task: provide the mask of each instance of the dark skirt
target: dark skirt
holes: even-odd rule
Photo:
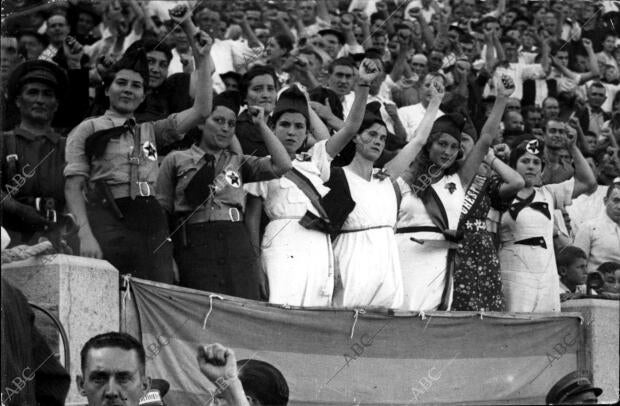
[[[180,285],[185,287],[250,299],[260,300],[260,292],[258,275],[259,269],[259,259],[252,246],[249,234],[243,222],[216,221],[203,223],[184,225],[185,231],[179,230],[173,238],[175,245],[175,258],[179,267]]]
[[[169,234],[167,218],[163,209],[154,197],[139,197],[134,200],[127,198],[115,199],[124,219],[119,219],[112,210],[100,204],[87,204],[88,219],[94,236],[100,245],[104,258],[117,268],[121,274],[131,274],[136,277],[153,281],[172,284],[174,277],[172,262],[172,245],[168,240]]]
[[[505,311],[505,305],[502,292],[501,273],[498,255],[494,245],[493,238],[490,232],[481,230],[476,232],[466,231],[461,242],[461,247],[456,251],[453,290],[453,300],[451,310],[460,311],[494,311],[498,312]]]

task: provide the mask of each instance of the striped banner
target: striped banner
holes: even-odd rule
[[[167,379],[172,387],[166,398],[168,404],[201,405],[208,404],[213,387],[199,372],[196,359],[197,345],[218,342],[234,349],[238,360],[248,358],[264,360],[277,367],[286,377],[290,390],[290,405],[344,405],[361,404],[376,405],[453,404],[522,404],[543,403],[547,392],[556,381],[569,372],[584,369],[583,331],[578,313],[544,314],[518,314],[455,312],[433,312],[425,315],[389,313],[384,309],[335,309],[287,308],[132,278],[129,284],[138,313],[142,338],[147,354],[147,372],[150,377]]]

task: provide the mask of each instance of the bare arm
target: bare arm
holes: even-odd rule
[[[371,81],[379,74],[379,68],[375,62],[369,59],[364,59],[360,65],[359,80],[355,90],[355,98],[351,110],[346,119],[342,128],[327,141],[326,146],[326,151],[331,157],[335,157],[357,133],[362,123],[364,116],[367,98]]]
[[[597,187],[597,181],[590,167],[585,158],[576,144],[575,140],[572,140],[569,149],[572,155],[575,169],[574,177],[575,181],[572,198],[575,198],[584,193],[591,193],[595,191]]]
[[[480,136],[473,149],[458,172],[463,186],[467,187],[475,175],[483,159],[486,155],[493,141],[499,134],[499,125],[510,95],[514,92],[515,86],[511,78],[507,75],[503,75],[497,82],[496,86],[498,90],[498,94],[489,117],[482,128]]]
[[[416,131],[416,135],[408,142],[394,158],[385,165],[392,179],[398,178],[410,165],[424,146],[430,133],[442,100],[445,94],[443,87],[439,82],[434,82],[431,86],[431,99],[427,108],[425,114]]]
[[[317,0],[317,16],[324,21],[328,21],[330,20],[328,7],[327,4],[326,0]]]
[[[242,29],[244,35],[248,42],[248,47],[259,47],[264,46],[257,37],[254,31],[249,24],[244,13],[243,16],[239,22]]]
[[[325,124],[311,107],[309,103],[308,109],[310,121],[310,130],[315,143],[316,142],[323,140],[329,139],[330,135],[329,129],[326,124]]]
[[[385,107],[388,114],[393,121],[394,133],[394,144],[404,146],[407,142],[407,133],[398,114],[398,110],[396,104],[386,104]]]
[[[213,42],[211,38],[204,32],[198,33],[201,42],[204,41],[204,46],[197,48],[194,38],[190,39],[198,67],[196,71],[196,80],[199,85],[196,86],[194,102],[192,107],[177,114],[178,120],[178,133],[185,133],[206,119],[211,112],[213,99],[213,89],[212,72],[214,69],[213,61],[210,55],[210,49]]]
[[[499,195],[504,200],[509,200],[515,197],[518,192],[525,186],[525,182],[521,175],[500,159],[496,157],[492,149],[490,149],[484,160],[485,163],[500,176],[503,182],[499,188]]]
[[[250,111],[253,123],[257,126],[271,158],[271,168],[273,172],[280,176],[289,171],[292,167],[292,163],[289,155],[282,143],[278,139],[267,125],[264,116],[264,108],[257,106],[249,106]]]

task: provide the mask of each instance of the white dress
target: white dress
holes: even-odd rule
[[[546,185],[535,189],[535,196],[533,202],[545,203],[551,215],[551,220],[540,211],[527,206],[522,209],[514,220],[508,211],[502,214],[500,229],[500,239],[502,243],[499,253],[502,275],[502,286],[508,312],[560,312],[560,300],[559,277],[557,271],[553,241],[553,230],[554,226],[553,215],[554,211],[570,204],[574,186],[574,177],[567,181],[557,184]],[[547,248],[531,245],[514,244],[514,242],[536,237],[544,239]]]
[[[308,210],[319,216],[308,197],[289,179],[282,177],[278,179],[253,183],[245,185],[246,191],[251,194],[263,198],[265,211],[270,220],[266,228],[261,245],[261,261],[269,282],[269,302],[294,306],[330,306],[333,292],[333,253],[329,235],[313,230],[306,229],[298,223]],[[325,148],[326,141],[317,142],[305,155],[307,160],[294,159],[292,166],[310,180],[322,197],[330,190],[322,184],[329,179],[331,158]]]
[[[335,266],[342,279],[343,289],[334,301],[335,305],[349,307],[377,306],[391,308],[397,308],[401,305],[403,292],[398,252],[393,228],[396,222],[397,202],[394,188],[389,177],[381,180],[373,176],[369,182],[347,168],[343,168],[351,192],[351,196],[356,204],[354,209],[349,215],[342,228],[343,233],[336,238],[334,245]]]
[[[404,298],[402,309],[410,311],[429,311],[436,310],[440,306],[446,281],[446,274],[448,249],[441,247],[431,247],[422,245],[411,240],[411,237],[421,240],[445,240],[442,233],[430,231],[400,233],[396,234],[403,278]],[[457,229],[465,194],[458,174],[445,175],[437,182],[431,186],[439,197],[445,209],[448,220],[449,229]],[[397,178],[402,195],[402,199],[399,212],[397,229],[412,227],[436,227],[432,221],[421,199],[412,193],[411,187],[401,178]],[[449,192],[448,183],[454,184],[453,193]],[[450,289],[449,305],[452,301],[452,289]]]

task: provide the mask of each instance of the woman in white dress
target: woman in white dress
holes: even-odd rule
[[[462,155],[461,138],[466,118],[458,113],[447,114],[434,121],[430,136],[423,150],[407,173],[397,181],[403,197],[399,212],[397,238],[403,276],[404,298],[402,309],[412,311],[450,310],[452,298],[453,260],[461,233],[456,231],[459,223],[466,190],[476,173],[494,139],[498,134],[497,129],[508,99],[514,90],[514,84],[510,78],[504,75],[497,85],[498,95],[490,115],[481,131],[480,137],[467,157],[461,164],[459,160]],[[441,100],[431,99],[428,109],[436,110]]]
[[[502,286],[508,312],[560,312],[560,298],[559,281],[553,245],[554,211],[570,204],[572,200],[583,193],[592,193],[596,188],[596,180],[590,167],[572,138],[566,140],[568,149],[572,154],[575,170],[574,177],[562,183],[538,186],[541,182],[543,147],[537,140],[524,141],[511,152],[510,164],[525,179],[525,186],[512,202],[509,210],[501,215],[500,235],[501,246],[499,256],[502,273]]]
[[[293,171],[279,179],[246,185],[248,193],[247,212],[248,225],[255,241],[259,241],[259,226],[262,204],[269,219],[262,241],[261,250],[261,261],[268,278],[269,290],[269,302],[295,306],[330,306],[334,287],[333,253],[330,236],[325,230],[310,229],[300,223],[309,211],[317,219],[325,220],[326,215],[320,206],[320,199],[330,190],[323,184],[329,179],[331,161],[355,135],[362,122],[370,82],[379,74],[379,67],[372,60],[364,60],[361,66],[352,109],[341,130],[330,138],[326,130],[322,140],[313,145],[311,149],[302,154],[296,154],[307,140],[311,124],[314,131],[321,123],[320,119],[310,110],[305,96],[294,86],[283,92],[276,105],[273,117],[275,125],[274,131],[289,153],[293,161]]]
[[[365,117],[358,134],[354,139],[356,153],[351,163],[343,168],[341,172],[349,191],[354,205],[334,242],[334,252],[337,275],[342,282],[342,287],[334,297],[334,305],[348,307],[373,306],[391,308],[400,308],[403,298],[402,278],[394,229],[397,218],[400,193],[395,181],[410,165],[422,148],[430,132],[432,119],[428,119],[419,127],[417,135],[381,170],[373,168],[374,163],[382,154],[387,136],[387,130],[379,112],[380,104],[372,102],[368,105]],[[434,98],[441,100],[444,93],[443,84],[434,81],[432,91]]]

